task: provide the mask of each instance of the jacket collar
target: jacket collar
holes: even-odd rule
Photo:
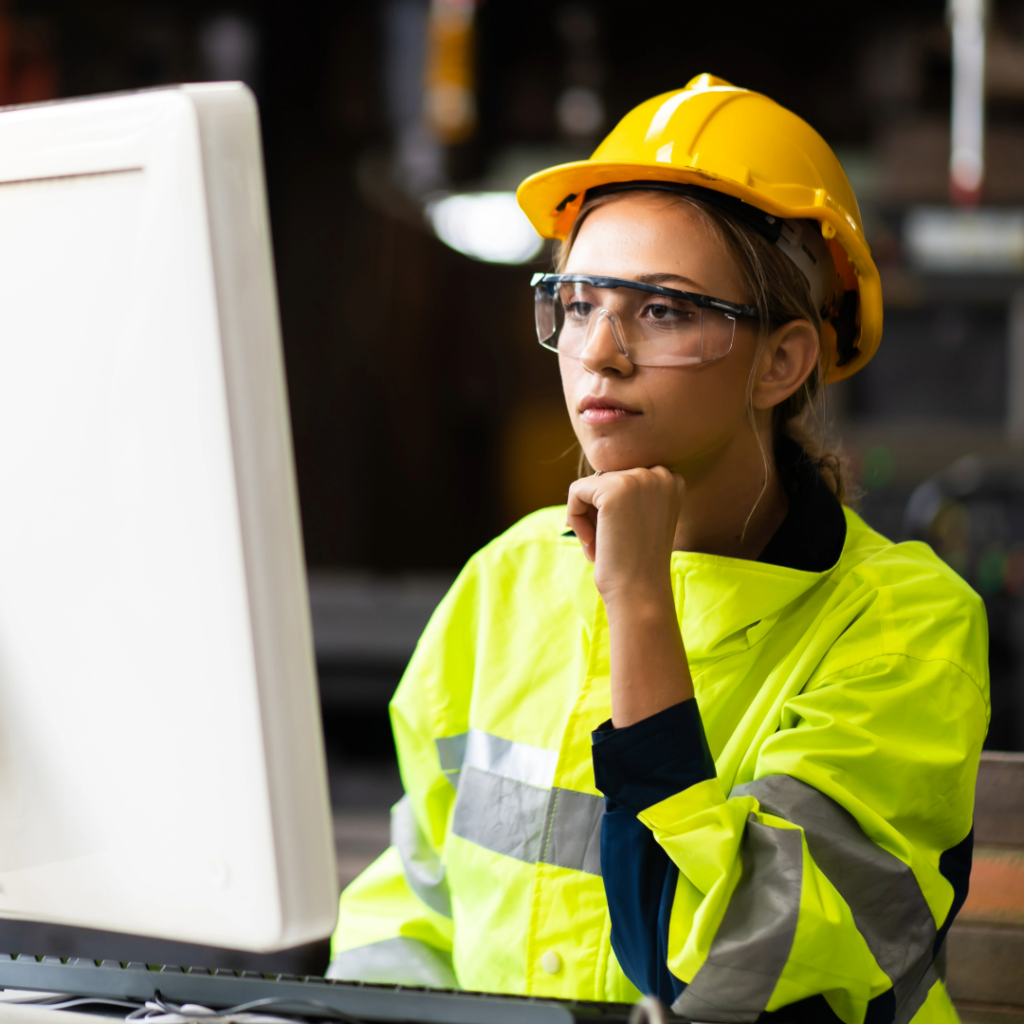
[[[747,647],[759,639],[787,607],[829,579],[835,571],[835,565],[822,572],[811,572],[744,559],[681,551],[672,554],[671,570],[675,604],[689,658],[719,656]],[[559,575],[573,605],[587,630],[591,628],[598,610],[599,596],[593,581],[593,565],[587,561],[574,537],[561,537],[558,549]],[[846,513],[844,523],[850,524],[853,513]]]
[[[672,559],[672,575],[675,603],[688,656],[692,660],[704,657],[719,657],[748,647],[759,640],[778,619],[784,610],[829,579],[835,567],[817,573],[749,560],[688,552],[674,552]]]

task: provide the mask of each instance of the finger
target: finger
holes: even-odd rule
[[[595,503],[598,482],[593,478],[587,478],[574,482],[570,487],[567,504],[567,524],[574,532],[585,548],[592,547],[596,539],[597,507]]]
[[[584,547],[593,547],[596,541],[596,510],[590,507],[589,512],[567,516],[567,524]]]
[[[587,560],[593,563],[596,561],[596,543],[585,544],[581,542],[581,548]]]
[[[571,512],[576,513],[579,509],[574,507],[574,503],[582,502],[588,505],[596,505],[595,498],[603,483],[602,477],[588,476],[574,481],[570,486],[568,494],[568,504]]]
[[[686,485],[684,478],[680,475],[663,466],[655,466],[648,472],[666,488],[667,496],[676,501],[680,500],[685,493]]]

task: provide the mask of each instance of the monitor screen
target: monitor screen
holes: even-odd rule
[[[230,83],[165,89],[0,111],[0,915],[256,951],[272,951],[325,937],[334,925],[338,896],[255,100],[244,85]]]

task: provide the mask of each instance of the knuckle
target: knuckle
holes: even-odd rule
[[[670,483],[671,475],[664,467],[656,466],[646,471],[646,480],[650,488],[658,492],[663,492]]]

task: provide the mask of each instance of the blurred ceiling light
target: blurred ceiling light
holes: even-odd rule
[[[425,80],[424,113],[441,140],[447,144],[458,144],[471,136],[476,124],[476,103],[474,91],[474,30],[475,0],[431,0],[428,29]]]
[[[920,207],[910,210],[904,223],[904,244],[912,264],[920,270],[942,273],[1019,273],[1024,271],[1024,210],[975,209],[959,210],[941,207]]]
[[[438,237],[450,247],[472,258],[487,262],[507,264],[523,264],[536,257],[543,247],[543,242],[519,207],[513,192],[480,192],[447,195],[427,204],[426,214]]]
[[[951,23],[953,65],[952,88],[950,175],[950,187],[953,200],[964,205],[975,205],[980,199],[984,170],[985,0],[949,0],[948,9]]]
[[[238,80],[253,84],[259,52],[259,36],[256,28],[249,19],[233,14],[221,14],[213,17],[204,23],[200,30],[198,40],[201,63],[205,78],[209,80]]]
[[[556,114],[559,125],[563,132],[570,137],[579,138],[595,135],[604,123],[605,115],[603,102],[596,91],[587,87],[577,86],[566,89],[559,97],[556,108]]]

